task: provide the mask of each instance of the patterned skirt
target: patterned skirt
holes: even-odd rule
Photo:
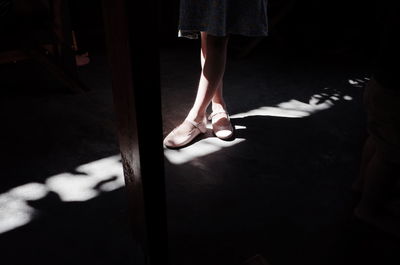
[[[248,36],[268,36],[267,5],[267,0],[181,0],[180,4],[179,37],[185,37],[194,39],[198,37],[201,30],[211,35],[218,36],[226,36],[230,34],[234,34]]]

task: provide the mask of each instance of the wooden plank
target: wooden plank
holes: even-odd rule
[[[140,242],[147,258],[147,264],[158,265],[168,264],[166,203],[162,138],[161,98],[160,83],[159,54],[157,28],[157,10],[154,1],[104,0],[104,14],[111,71],[115,110],[117,117],[120,146],[126,184],[132,216],[134,237]],[[147,13],[146,24],[140,19],[143,13]]]

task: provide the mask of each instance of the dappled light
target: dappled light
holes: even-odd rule
[[[348,80],[348,83],[353,86],[356,87],[362,88],[365,87],[366,83],[371,79],[368,77],[363,77],[361,78],[353,78]]]
[[[307,117],[313,114],[329,109],[333,107],[337,101],[344,100],[348,101],[352,100],[352,97],[348,95],[342,95],[338,92],[331,94],[327,92],[323,92],[318,94],[315,94],[310,98],[308,103],[302,102],[298,100],[294,99],[284,102],[280,103],[275,106],[266,106],[262,107],[246,112],[235,114],[230,117],[235,118],[243,118],[251,116],[268,116],[288,118],[302,118]],[[329,88],[325,88],[324,91],[329,91]]]
[[[341,101],[346,102],[352,101],[353,97],[339,90],[326,87],[318,93],[312,95],[307,102],[303,102],[296,99],[292,99],[272,106],[264,106],[245,112],[234,114],[229,117],[236,120],[235,130],[245,130],[248,128],[240,124],[240,120],[248,117],[257,116],[264,116],[295,119],[308,117],[315,114],[332,108]],[[245,138],[237,138],[232,141],[222,141],[215,137],[208,135],[206,136],[188,146],[177,150],[171,149],[165,149],[164,153],[166,158],[170,163],[178,165],[189,162],[197,158],[206,156],[217,152],[225,148],[229,148],[245,141]],[[209,132],[212,128],[211,123],[207,125]],[[362,79],[357,79],[360,84]],[[363,79],[365,83],[368,79]]]
[[[62,173],[50,177],[43,183],[28,183],[12,189],[0,195],[0,233],[4,233],[11,230],[27,224],[35,218],[35,216],[41,214],[36,209],[29,205],[29,201],[35,201],[45,198],[50,192],[56,193],[62,202],[86,201],[94,198],[105,192],[109,192],[115,190],[124,186],[123,174],[119,155],[116,155],[76,167],[76,173]]]
[[[122,169],[119,155],[107,158],[77,167],[76,169],[80,174],[65,173],[53,176],[46,180],[46,186],[52,191],[56,192],[60,197],[62,201],[85,201],[93,198],[97,196],[102,192],[112,191],[123,186],[124,185]],[[98,187],[97,183],[104,183]]]
[[[26,203],[31,200],[38,200],[46,196],[49,191],[47,187],[39,183],[29,183],[12,189],[7,192],[0,195],[0,233],[3,233],[28,223],[33,219],[37,211]]]
[[[221,150],[221,149],[234,146],[235,145],[241,143],[246,140],[242,138],[237,138],[232,141],[223,141],[215,137],[208,138],[202,139],[187,147],[182,149],[178,150],[165,149],[164,153],[169,162],[176,164],[183,164],[188,162],[194,159],[206,156]]]

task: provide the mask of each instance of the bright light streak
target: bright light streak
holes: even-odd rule
[[[177,165],[186,163],[196,158],[203,157],[218,151],[224,148],[231,147],[246,140],[242,138],[237,138],[232,141],[223,141],[215,137],[203,139],[188,146],[184,148],[177,150],[165,149],[164,153],[169,162]]]
[[[370,82],[370,78],[368,77],[362,77],[364,78],[359,79],[361,78],[349,79],[348,82],[349,84],[355,87],[363,88],[368,82],[369,80]]]
[[[76,171],[83,174],[77,175],[69,173],[65,173],[53,176],[47,179],[46,184],[50,190],[57,193],[63,201],[85,201],[93,198],[99,195],[100,192],[105,191],[111,191],[121,187],[124,185],[123,173],[119,155],[107,158],[103,159],[80,166],[76,169]],[[103,181],[107,184],[101,185],[97,190],[96,185]],[[103,186],[107,187],[103,191]],[[109,179],[113,177],[116,179]],[[107,180],[111,180],[108,183]]]
[[[61,200],[65,202],[76,201],[85,201],[94,198],[103,192],[109,192],[124,186],[123,170],[120,162],[120,156],[117,155],[79,166],[75,169],[80,174],[63,173],[49,177],[44,184],[40,183],[29,183],[14,188],[0,195],[0,234],[14,229],[27,224],[34,219],[38,213],[37,210],[28,205],[28,201],[33,201],[42,199],[50,192],[57,193]]]
[[[281,103],[275,106],[266,106],[246,112],[231,115],[231,118],[236,119],[254,116],[269,116],[291,118],[303,118],[324,110],[326,110],[334,106],[334,102],[338,101],[340,96],[339,94],[330,95],[326,93],[316,94],[311,97],[308,103],[306,103],[293,99],[289,101]],[[224,148],[231,147],[246,140],[242,138],[238,138],[230,142],[222,141],[215,137],[209,138],[203,139],[184,148],[177,150],[165,149],[164,154],[168,161],[177,165],[186,163],[200,157],[203,157],[218,151]],[[247,129],[244,126],[236,125],[234,129],[239,130]],[[351,96],[345,96],[344,100],[351,100]],[[207,128],[212,129],[211,124],[208,124]]]
[[[30,183],[11,189],[8,193],[9,195],[15,198],[19,198],[27,201],[30,200],[38,200],[46,196],[49,191],[47,187],[42,184],[38,183]]]
[[[255,109],[250,111],[232,115],[231,118],[243,118],[253,116],[269,116],[278,117],[295,118],[299,118],[304,117],[309,115],[309,114],[303,111],[292,110],[288,109],[284,109],[277,107],[261,107],[257,109]]]
[[[251,116],[271,116],[276,117],[297,118],[301,118],[306,117],[318,112],[331,108],[334,104],[333,102],[337,100],[337,97],[333,96],[326,100],[321,103],[321,95],[316,94],[311,97],[308,104],[294,99],[279,104],[274,107],[266,106],[246,112],[237,114],[231,116],[231,118],[243,118]]]
[[[46,196],[48,190],[43,184],[37,183],[29,183],[12,189],[7,192],[0,195],[0,234],[11,230],[24,225],[30,222],[35,216],[36,210],[29,206],[27,203],[28,200],[38,200]]]

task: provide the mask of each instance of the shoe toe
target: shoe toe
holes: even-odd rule
[[[167,136],[164,141],[164,145],[169,148],[178,148],[183,146],[187,144],[193,140],[199,133],[200,132],[190,132],[192,133],[184,134],[172,134]]]
[[[221,139],[226,139],[230,138],[233,134],[234,133],[230,130],[226,129],[222,130],[220,130],[215,133],[216,136]]]
[[[171,148],[175,148],[181,146],[185,141],[184,137],[175,135],[170,135],[165,138],[164,143],[165,146]]]
[[[165,138],[163,142],[164,146],[169,147],[174,147],[175,145],[174,141],[170,139]]]
[[[206,124],[200,123],[196,123],[191,121],[185,120],[182,124],[173,130],[164,140],[164,146],[168,147],[169,148],[177,148],[182,147],[188,144],[189,143],[200,134],[206,132]]]

